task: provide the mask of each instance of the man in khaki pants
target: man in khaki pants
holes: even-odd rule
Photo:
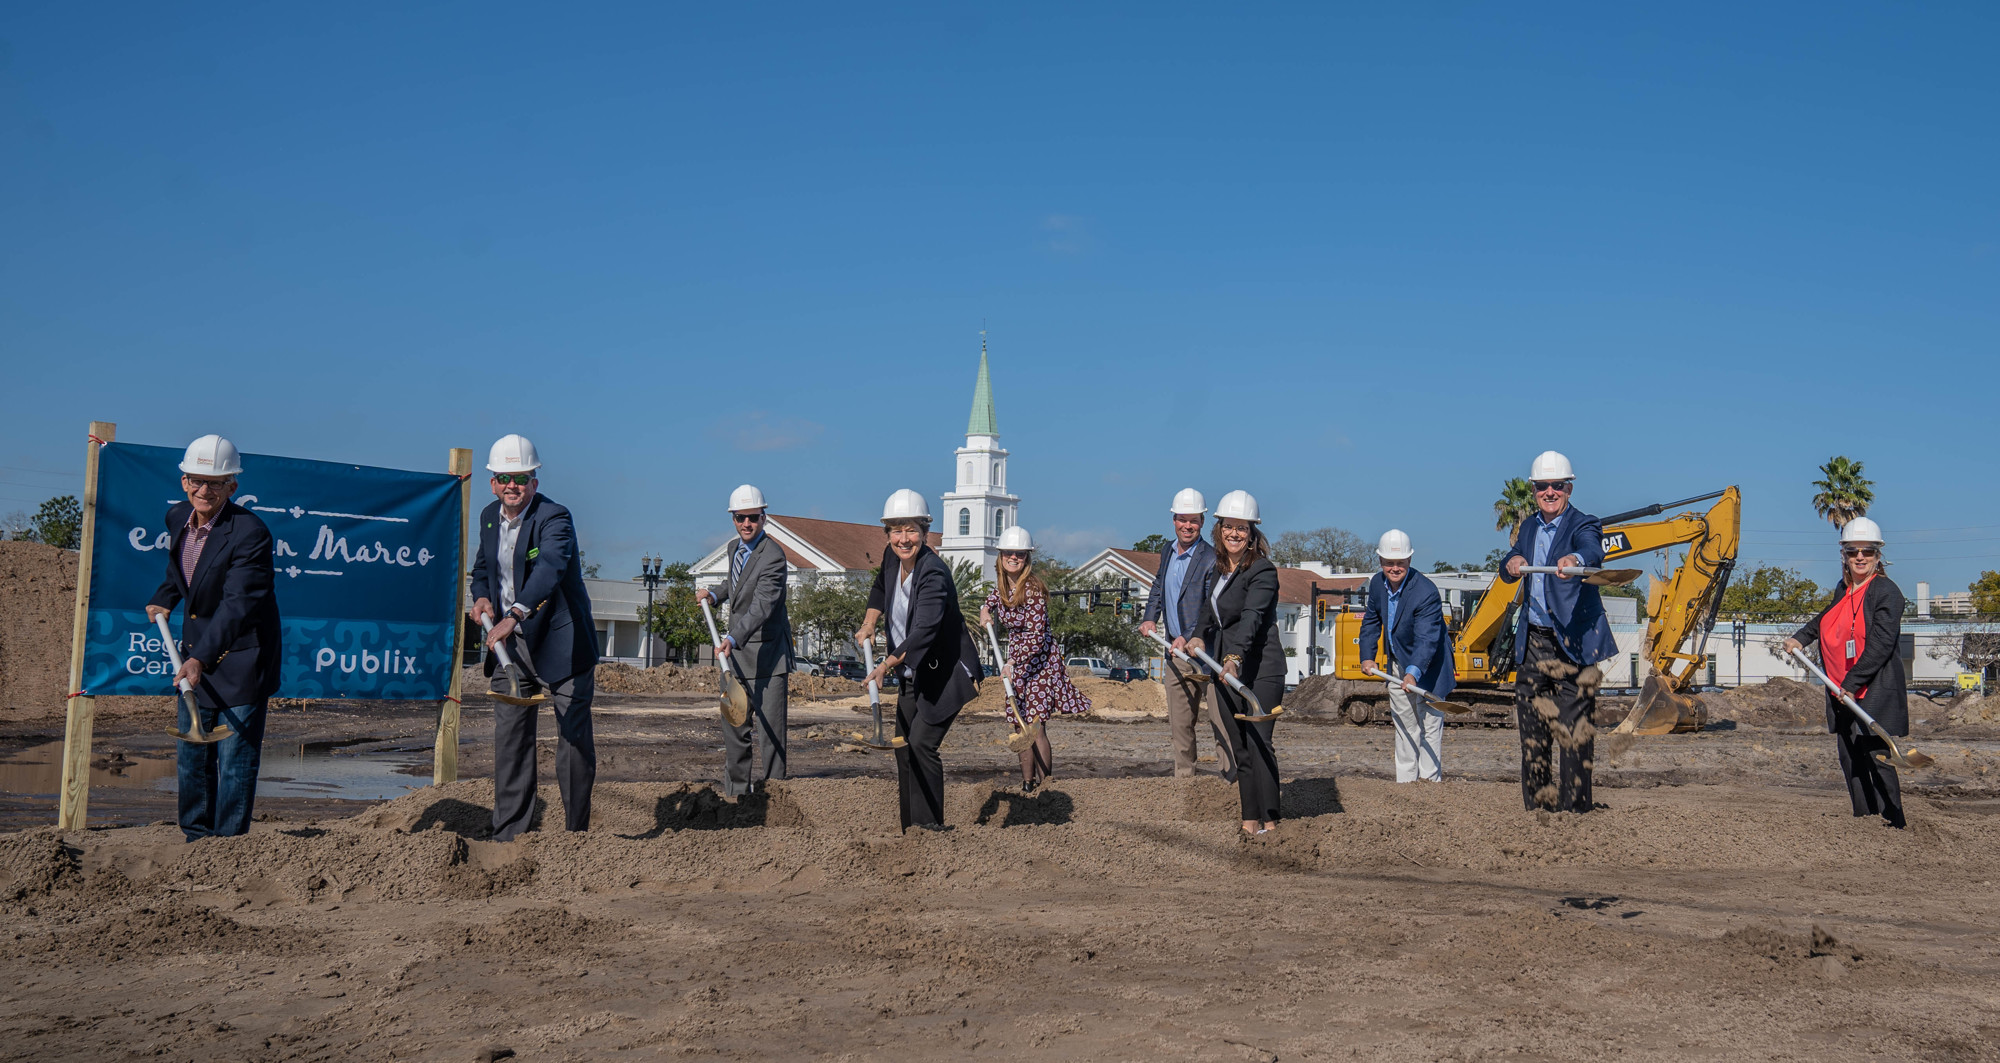
[[[1193,634],[1215,558],[1214,548],[1200,536],[1207,511],[1201,492],[1189,487],[1176,494],[1173,501],[1174,538],[1162,552],[1159,568],[1142,617],[1141,633],[1150,639],[1157,626],[1164,626],[1167,640],[1178,648]],[[1170,654],[1167,658],[1165,682],[1170,736],[1174,749],[1174,776],[1187,777],[1195,775],[1197,706],[1209,722],[1216,743],[1218,764],[1224,780],[1235,781],[1235,760],[1216,700],[1209,694],[1210,678],[1199,665],[1188,666]]]

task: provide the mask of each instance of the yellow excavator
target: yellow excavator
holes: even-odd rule
[[[1602,518],[1605,561],[1686,545],[1685,559],[1664,579],[1653,580],[1647,602],[1648,621],[1640,655],[1650,666],[1635,707],[1616,730],[1640,735],[1700,730],[1706,724],[1706,709],[1689,693],[1706,661],[1705,646],[1738,552],[1740,532],[1740,491],[1736,486],[1674,502],[1657,504]],[[1455,722],[1501,723],[1513,706],[1514,647],[1521,583],[1501,574],[1473,605],[1446,613],[1458,682],[1452,700],[1473,705],[1475,713],[1446,718]],[[1362,673],[1358,638],[1362,615],[1359,604],[1347,604],[1333,618],[1333,689],[1328,691],[1350,722],[1365,723],[1377,715],[1386,697],[1381,680]],[[1707,511],[1685,511],[1665,520],[1640,520],[1711,499],[1717,500]]]

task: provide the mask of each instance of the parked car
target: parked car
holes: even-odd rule
[[[837,657],[828,659],[820,664],[821,670],[819,674],[844,678],[858,681],[866,678],[866,670],[860,660],[850,657]]]
[[[1128,682],[1149,679],[1151,675],[1145,667],[1119,667],[1111,669],[1108,678],[1120,682]]]
[[[1078,668],[1087,669],[1092,675],[1101,678],[1110,678],[1111,669],[1108,663],[1102,659],[1093,657],[1072,657],[1067,660],[1066,666],[1073,669]]]
[[[794,664],[794,671],[812,675],[819,675],[826,674],[823,670],[823,666],[818,662],[805,658],[796,658]]]

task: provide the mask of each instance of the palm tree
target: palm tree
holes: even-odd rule
[[[984,580],[981,566],[968,560],[961,559],[952,562],[951,566],[953,579],[962,615],[968,627],[976,631],[981,630],[979,623],[979,612],[993,586],[992,582]],[[976,643],[983,644],[983,640],[975,639]]]
[[[1863,463],[1836,455],[1819,468],[1825,479],[1813,481],[1813,486],[1821,488],[1812,501],[1817,514],[1838,529],[1854,518],[1864,516],[1873,499],[1872,482],[1863,476]]]
[[[1534,513],[1536,508],[1533,489],[1528,480],[1519,477],[1507,480],[1503,486],[1501,497],[1492,504],[1496,519],[1495,530],[1512,534],[1525,519]]]

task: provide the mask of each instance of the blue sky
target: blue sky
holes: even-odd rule
[[[573,508],[589,555],[622,576],[643,551],[690,559],[729,531],[721,509],[736,482],[757,482],[780,512],[869,521],[893,488],[947,491],[970,400],[982,322],[990,329],[997,410],[1025,525],[1070,557],[1167,529],[1167,499],[1181,485],[1258,494],[1272,530],[1338,523],[1371,539],[1392,524],[1412,533],[1422,561],[1484,556],[1498,484],[1551,446],[1576,460],[1580,504],[1601,514],[1742,484],[1747,563],[1769,557],[1830,578],[1830,533],[1808,507],[1815,466],[1837,452],[1865,460],[1904,581],[1951,589],[2000,564],[2000,504],[1990,486],[2000,282],[1994,5],[1376,5],[1268,5],[1249,16],[1205,5],[1021,5],[999,13],[930,5],[337,6],[216,5],[11,4],[0,20],[0,337],[13,402],[0,426],[0,510],[78,487],[85,422],[115,420],[123,440],[171,445],[219,429],[247,450],[411,468],[442,468],[447,450],[522,430],[543,447],[546,492]]]

